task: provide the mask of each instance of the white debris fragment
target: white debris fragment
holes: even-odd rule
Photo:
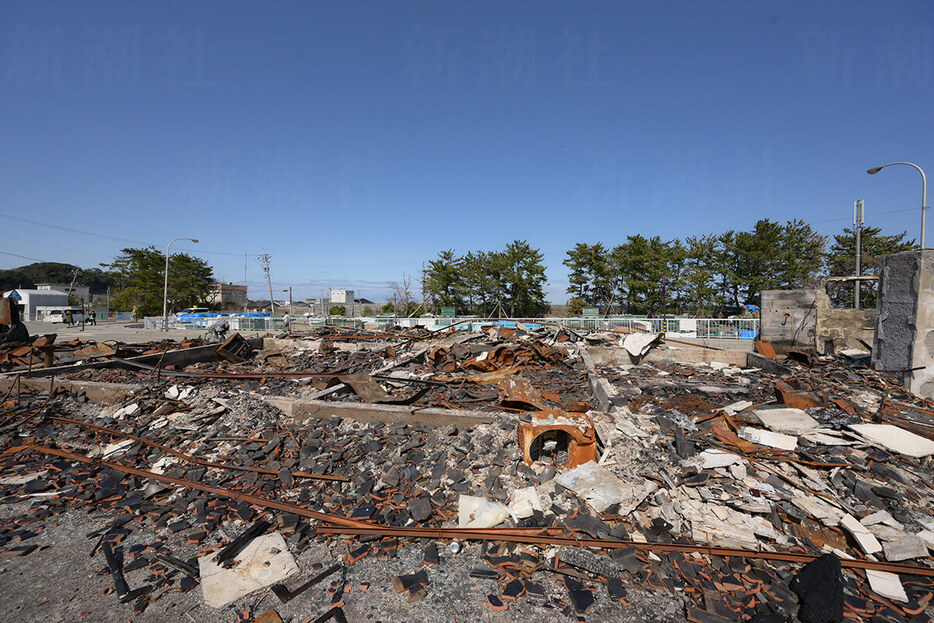
[[[18,486],[26,484],[43,476],[49,471],[47,470],[40,470],[42,471],[34,472],[29,474],[0,478],[0,484]]]
[[[739,437],[756,444],[784,450],[795,450],[797,446],[797,438],[793,436],[766,430],[747,427],[741,427],[738,432]]]
[[[118,410],[114,413],[112,417],[116,420],[122,420],[129,416],[134,415],[140,411],[140,407],[138,403],[131,403]]]
[[[701,453],[690,461],[699,469],[712,469],[726,467],[737,462],[742,462],[741,456],[715,449],[708,449]]]
[[[633,333],[626,336],[623,341],[622,345],[632,357],[640,357],[645,354],[650,350],[652,344],[660,337],[661,333]]]
[[[803,410],[794,408],[777,408],[773,409],[758,409],[753,412],[759,420],[768,428],[778,432],[794,434],[801,434],[819,427],[819,423]]]
[[[238,562],[234,567],[226,569],[214,563],[215,555],[199,557],[199,569],[204,601],[210,607],[221,608],[252,592],[282,581],[299,571],[298,567],[280,532],[273,532],[257,538],[250,542],[237,557]]]
[[[164,455],[154,463],[151,469],[152,472],[158,474],[164,474],[168,467],[178,462],[176,457],[169,455]]]
[[[626,419],[617,418],[615,425],[618,430],[630,438],[640,438],[649,437],[650,435]]]
[[[801,434],[801,437],[813,443],[821,445],[840,446],[854,445],[855,442],[840,437],[841,433],[828,429],[818,429]]]
[[[646,480],[639,486],[627,484],[607,469],[594,462],[588,462],[555,477],[555,482],[579,495],[597,512],[601,513],[614,504],[620,504],[619,515],[626,515],[636,508],[644,499],[659,487],[656,483]]]
[[[880,523],[884,523],[894,528],[902,529],[902,525],[896,520],[892,516],[887,510],[880,510],[866,516],[858,521],[865,526],[869,526]]]
[[[934,550],[934,531],[923,529],[915,535],[920,539],[929,550]]]
[[[897,601],[904,602],[908,602],[908,598],[897,574],[870,569],[866,569],[865,572],[869,581],[872,591],[883,597]]]
[[[867,554],[874,554],[882,551],[882,546],[873,534],[864,526],[851,515],[846,514],[841,519],[839,523],[857,542],[862,551]]]
[[[919,458],[934,455],[934,442],[911,432],[896,426],[885,424],[855,424],[848,427],[872,442],[885,448],[909,456]]]
[[[465,495],[460,495],[458,505],[458,528],[490,528],[501,524],[509,514],[509,509],[500,502],[492,501],[482,497]]]
[[[515,517],[521,519],[527,518],[532,516],[535,510],[542,510],[537,492],[534,486],[513,490],[509,507],[509,512]]]
[[[886,559],[891,562],[898,562],[918,558],[924,558],[928,556],[927,548],[919,537],[912,535],[905,535],[896,540],[884,543],[883,547]]]
[[[838,524],[844,516],[844,512],[813,496],[806,495],[795,497],[792,501],[793,505],[803,510],[827,526],[834,526]],[[858,524],[854,517],[853,521]],[[871,538],[873,536],[867,532]],[[860,526],[864,531],[866,529]]]
[[[723,408],[723,411],[728,415],[732,416],[748,408],[754,404],[750,401],[743,400],[731,404]]]
[[[129,449],[129,447],[136,443],[135,440],[128,439],[120,442],[109,444],[103,447],[100,458],[105,459],[114,458],[123,454]]]

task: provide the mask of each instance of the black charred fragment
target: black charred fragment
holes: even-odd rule
[[[114,580],[115,590],[122,602],[130,592],[128,585],[124,577],[120,562],[111,547],[110,543],[106,542],[102,543],[101,548],[104,554],[109,571]]]
[[[222,549],[217,555],[215,559],[215,563],[221,566],[228,567],[232,565],[235,558],[252,540],[263,534],[271,527],[270,523],[263,519],[261,519],[254,523],[242,533]]]
[[[289,590],[283,583],[277,583],[272,586],[272,590],[282,603],[286,603],[303,592],[319,583],[335,572],[345,567],[340,564],[335,564],[310,579],[293,590]]]
[[[155,554],[155,558],[167,566],[175,569],[181,572],[190,578],[198,580],[200,579],[200,573],[198,568],[189,562],[186,562],[165,553],[159,552]]]
[[[423,555],[423,564],[434,566],[438,566],[440,562],[437,546],[435,542],[431,541],[425,547]]]

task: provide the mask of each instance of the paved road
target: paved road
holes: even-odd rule
[[[83,331],[81,325],[70,327],[61,323],[31,322],[25,323],[31,335],[39,335],[53,333],[57,334],[57,341],[68,341],[77,337],[83,340],[103,341],[116,340],[125,343],[142,343],[167,339],[179,341],[188,338],[205,337],[205,330],[171,330],[167,332],[141,328],[141,322],[139,328],[132,323],[124,321],[117,322],[102,322],[95,326],[85,325]],[[265,334],[264,332],[248,331],[240,331],[245,337]]]

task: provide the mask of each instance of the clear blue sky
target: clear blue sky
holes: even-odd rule
[[[512,239],[525,239],[545,253],[551,302],[566,301],[565,251],[578,242],[619,243],[634,233],[672,238],[749,227],[759,218],[804,219],[828,235],[850,224],[853,199],[865,199],[867,224],[919,237],[921,177],[909,167],[894,167],[870,178],[868,167],[902,159],[919,163],[934,178],[934,7],[932,1],[723,2],[480,2],[340,2],[3,2],[0,7],[0,252],[0,269],[30,263],[22,257],[92,266],[112,259],[122,246],[164,245],[175,236],[199,237],[201,244],[174,244],[208,260],[223,281],[244,282],[244,252],[251,299],[264,297],[265,283],[255,256],[269,252],[275,289],[293,286],[296,299],[316,295],[322,287],[352,288],[370,299],[384,300],[386,282],[417,271],[440,250],[500,249]]]

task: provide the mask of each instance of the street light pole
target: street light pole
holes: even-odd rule
[[[904,165],[913,167],[918,170],[922,178],[922,214],[921,229],[920,248],[925,250],[926,230],[926,203],[927,189],[926,176],[922,168],[914,163],[906,162],[895,162],[868,169],[867,173],[871,175],[877,174],[878,172],[887,167],[897,165]]]
[[[176,241],[181,240],[187,240],[196,243],[200,242],[196,239],[188,238],[177,238],[170,241],[167,246],[166,255],[165,271],[164,292],[163,319],[163,331],[167,332],[168,328],[167,311],[167,301],[168,281],[170,249],[171,245]]]

